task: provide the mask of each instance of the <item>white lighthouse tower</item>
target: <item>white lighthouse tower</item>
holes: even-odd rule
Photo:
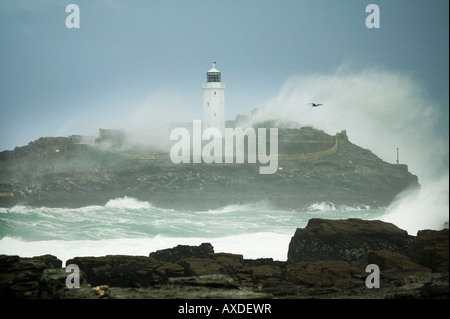
[[[216,61],[213,64],[213,68],[207,72],[207,83],[203,85],[203,94],[204,98],[203,113],[203,128],[205,129],[211,127],[216,128],[220,130],[223,137],[225,126],[224,97],[224,93],[225,85],[221,83],[221,72],[215,68]]]

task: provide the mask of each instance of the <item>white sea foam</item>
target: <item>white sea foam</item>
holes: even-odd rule
[[[262,201],[250,203],[240,204],[233,204],[225,206],[221,208],[206,211],[210,214],[220,214],[236,212],[249,212],[256,211],[260,212],[269,211],[276,211],[273,207],[270,202],[266,200],[262,200]]]
[[[105,207],[109,208],[128,209],[148,209],[152,207],[152,206],[149,202],[145,201],[140,201],[132,197],[125,196],[122,198],[118,198],[110,200],[106,203]]]
[[[246,258],[254,259],[257,258],[272,258],[276,260],[286,260],[289,242],[292,234],[281,234],[266,232],[257,233],[215,238],[188,238],[157,236],[150,238],[122,238],[102,240],[77,240],[71,241],[55,240],[37,241],[29,242],[7,236],[0,240],[0,250],[1,254],[12,255],[18,255],[22,257],[30,257],[48,254],[53,255],[63,261],[63,267],[66,260],[74,257],[89,256],[122,255],[147,256],[152,252],[157,250],[175,247],[180,244],[185,245],[199,245],[207,241],[213,245],[215,252],[223,252],[241,254]]]
[[[335,205],[334,203],[330,202],[319,202],[311,205],[304,210],[311,211],[318,211],[322,212],[329,211],[355,211],[366,210],[370,209],[370,205],[360,204],[352,206],[346,205]]]

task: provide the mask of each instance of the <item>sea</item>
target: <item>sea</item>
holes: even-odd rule
[[[215,252],[223,252],[239,254],[248,259],[270,258],[286,262],[289,243],[297,228],[304,228],[311,218],[343,219],[358,218],[369,220],[378,219],[386,213],[386,209],[373,209],[368,206],[338,206],[328,202],[317,203],[301,211],[274,209],[267,201],[245,204],[227,206],[219,209],[199,211],[193,210],[179,210],[157,207],[146,201],[140,201],[131,197],[123,197],[110,200],[103,206],[87,206],[79,208],[58,208],[23,206],[17,206],[10,208],[0,208],[0,254],[28,257],[50,254],[57,257],[64,262],[70,258],[84,256],[127,255],[148,256],[150,252],[182,245],[199,245],[207,242],[212,244]]]
[[[90,256],[123,255],[147,256],[152,252],[181,245],[199,245],[203,243],[211,243],[215,252],[242,254],[245,259],[270,258],[281,261],[286,261],[290,241],[297,228],[304,228],[311,218],[339,219],[358,218],[366,220],[380,220],[391,223],[415,236],[419,230],[448,228],[449,220],[449,200],[448,175],[438,181],[424,185],[420,190],[405,190],[387,208],[376,208],[361,204],[354,206],[336,205],[331,202],[318,202],[303,210],[280,210],[265,200],[244,204],[229,205],[218,209],[206,210],[182,210],[158,207],[149,202],[126,196],[109,200],[104,206],[88,206],[77,208],[55,208],[26,206],[0,207],[0,254],[30,257],[48,254],[54,255],[62,261],[64,266],[67,260],[75,257]]]

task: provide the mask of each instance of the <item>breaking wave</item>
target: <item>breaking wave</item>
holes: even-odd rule
[[[369,210],[370,206],[369,205],[359,204],[353,206],[343,205],[335,205],[334,203],[330,202],[322,202],[318,203],[315,203],[306,208],[305,207],[305,211],[323,211],[321,212],[328,211],[352,211]]]
[[[418,230],[428,229],[439,230],[448,227],[449,217],[449,174],[436,181],[427,183],[419,189],[408,190],[398,195],[395,201],[388,207],[386,212],[380,219],[384,221],[392,223],[403,229],[407,230],[410,235],[416,235]]]
[[[278,210],[273,208],[269,201],[263,200],[263,201],[241,204],[234,204],[225,206],[221,208],[209,210],[208,209],[207,213],[212,214],[222,214],[238,212],[259,212],[278,211]]]
[[[140,201],[132,197],[124,196],[123,198],[119,198],[113,199],[108,201],[105,206],[106,208],[133,209],[148,209],[152,208],[152,206],[149,202],[145,201]]]

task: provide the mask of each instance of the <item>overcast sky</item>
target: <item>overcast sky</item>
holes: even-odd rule
[[[43,136],[98,135],[98,128],[142,128],[168,121],[189,121],[202,118],[202,85],[205,81],[205,74],[216,60],[225,88],[226,119],[234,119],[236,114],[249,114],[253,108],[283,108],[297,96],[299,107],[307,107],[307,103],[326,101],[330,109],[344,111],[346,106],[352,111],[366,100],[376,102],[360,121],[394,119],[409,125],[422,117],[421,112],[432,112],[430,134],[439,139],[443,158],[448,160],[449,70],[449,2],[445,0],[410,1],[360,0],[333,1],[325,0],[286,1],[264,0],[181,1],[61,0],[0,0],[0,150],[10,150]],[[357,136],[366,136],[363,125],[355,128],[347,119],[334,126],[325,126],[329,122],[306,123],[326,131],[343,127],[356,142],[363,143]],[[80,29],[66,27],[66,5],[76,3],[80,9]],[[380,9],[380,28],[366,28],[366,5],[376,3]],[[360,89],[361,82],[365,87],[359,101],[343,99]],[[430,102],[416,110],[413,105],[418,99]],[[383,117],[378,119],[377,107],[383,110]],[[290,94],[290,87],[294,93],[303,88],[302,95]],[[386,123],[387,128],[397,126],[391,122]],[[390,97],[394,92],[398,95],[391,102]],[[383,95],[382,103],[376,99]]]

